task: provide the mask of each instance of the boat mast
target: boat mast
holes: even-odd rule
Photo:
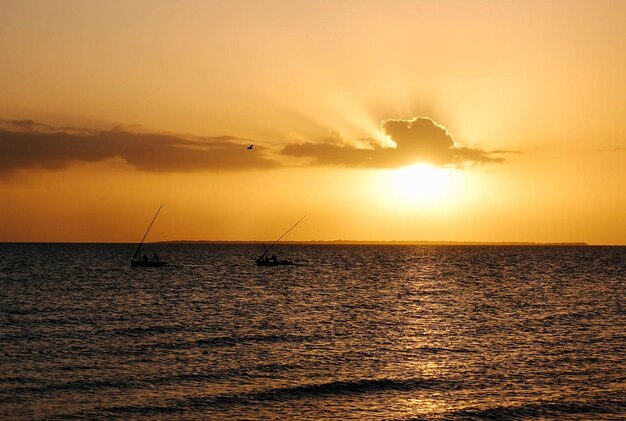
[[[139,256],[141,248],[142,245],[150,229],[157,217],[163,205],[164,204],[161,204],[152,220],[147,229],[140,243],[139,244],[137,249],[133,257],[133,259],[134,259]]]
[[[286,235],[300,223],[306,216],[307,215],[305,215],[297,222],[283,234],[271,245],[264,252],[260,257],[259,259],[263,259],[274,245],[275,245]]]

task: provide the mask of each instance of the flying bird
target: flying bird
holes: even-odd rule
[[[252,150],[253,148],[253,144],[249,145],[247,148],[248,150]]]

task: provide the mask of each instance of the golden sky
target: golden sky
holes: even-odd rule
[[[626,244],[626,1],[141,1],[115,2],[0,0],[0,241],[58,241],[137,242],[160,203],[165,204],[148,240],[273,240],[305,214],[307,218],[289,236],[289,240],[402,240],[584,242],[596,244]]]

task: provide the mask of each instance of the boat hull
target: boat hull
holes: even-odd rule
[[[256,266],[278,266],[293,265],[294,263],[290,261],[285,260],[281,261],[261,261],[257,260],[256,264],[258,265]]]
[[[168,264],[166,263],[168,262],[164,262],[158,261],[160,262],[152,261],[131,261],[131,267],[162,267]]]

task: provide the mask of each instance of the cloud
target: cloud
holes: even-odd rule
[[[276,168],[283,165],[269,155],[269,148],[256,144],[253,153],[245,148],[254,140],[230,136],[206,137],[196,137],[165,133],[151,133],[142,131],[138,126],[116,127],[108,131],[69,126],[57,127],[29,120],[0,120],[0,175],[16,170],[33,169],[62,170],[74,164],[119,159],[138,170],[154,172],[233,171]],[[309,142],[289,144],[281,150],[282,157],[304,158],[313,166],[339,166],[357,168],[396,168],[420,162],[427,162],[437,165],[452,165],[475,164],[504,161],[503,155],[516,152],[510,151],[487,151],[457,144],[446,128],[428,118],[419,117],[408,120],[394,119],[382,121],[380,132],[364,139],[348,139],[335,129],[321,142]]]
[[[609,148],[603,148],[597,150],[600,152],[621,152],[626,151],[626,146],[617,146]]]
[[[426,117],[417,117],[409,120],[395,119],[386,120],[381,123],[381,132],[377,135],[364,139],[364,147],[360,147],[340,139],[338,134],[334,132],[321,143],[308,142],[288,145],[283,148],[282,153],[288,156],[310,158],[313,165],[333,165],[351,167],[391,168],[404,166],[420,162],[427,162],[438,165],[450,165],[475,164],[504,161],[502,155],[513,151],[486,151],[457,144],[445,127]]]
[[[109,131],[101,131],[72,127],[55,127],[28,120],[0,121],[0,174],[14,170],[36,168],[52,170],[60,170],[79,162],[99,162],[112,159],[122,159],[129,165],[140,170],[156,172],[173,172],[263,169],[276,167],[277,163],[266,156],[265,148],[256,145],[253,153],[245,148],[252,140],[228,136],[212,137],[188,137],[172,134],[143,133],[119,127]]]

